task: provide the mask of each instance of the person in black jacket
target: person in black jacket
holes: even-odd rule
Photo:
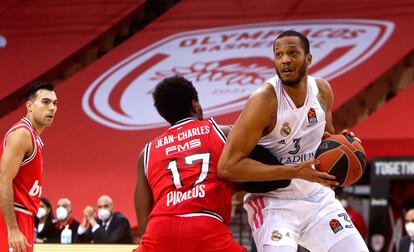
[[[53,210],[49,200],[44,197],[40,197],[40,204],[35,221],[35,231],[37,234],[35,242],[38,243],[54,243],[58,242],[58,232],[54,227],[57,222],[53,214]]]
[[[93,206],[86,206],[83,212],[84,216],[82,221],[78,229],[78,242],[108,243],[133,243],[132,233],[128,219],[119,212],[114,212],[114,207],[112,199],[106,195],[102,195],[97,202],[97,212],[98,220],[95,219]]]
[[[408,210],[405,216],[405,229],[407,233],[407,235],[401,238],[399,246],[399,252],[410,252],[414,251],[414,242],[413,244],[414,238],[414,208],[413,208],[409,210]]]
[[[60,198],[57,202],[56,216],[58,221],[55,225],[55,229],[57,230],[58,234],[58,241],[56,242],[60,243],[61,241],[61,234],[63,230],[64,230],[67,225],[72,232],[71,244],[72,243],[74,243],[76,239],[77,234],[77,230],[80,223],[75,219],[72,216],[72,205],[71,201],[67,198]]]

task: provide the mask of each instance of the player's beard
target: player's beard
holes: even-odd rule
[[[301,80],[305,77],[307,69],[307,65],[305,60],[304,60],[302,65],[299,68],[298,77],[292,80],[284,80],[278,69],[276,67],[277,76],[278,74],[280,81],[281,79],[282,84],[292,87],[293,87],[299,84]]]

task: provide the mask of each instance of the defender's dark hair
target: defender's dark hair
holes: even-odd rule
[[[165,79],[158,84],[155,88],[153,93],[154,105],[161,116],[172,125],[178,121],[192,115],[192,104],[193,100],[198,101],[198,94],[195,88],[191,82],[185,78],[180,76],[173,76]]]
[[[31,100],[36,98],[36,93],[38,90],[45,89],[50,91],[54,91],[54,86],[50,83],[46,82],[42,82],[38,81],[40,82],[35,82],[31,84],[27,87],[25,96],[26,100]]]
[[[278,35],[278,36],[275,40],[273,46],[273,51],[275,51],[275,44],[276,40],[277,40],[284,37],[298,37],[301,41],[305,54],[309,54],[310,52],[310,45],[309,41],[307,37],[301,33],[293,30],[288,30],[284,32]]]
[[[51,224],[54,218],[55,219],[53,212],[53,208],[49,200],[45,197],[41,197],[40,200],[42,202],[50,209],[50,211],[47,217],[46,218],[46,222],[50,222]]]

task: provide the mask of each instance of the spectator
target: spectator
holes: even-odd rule
[[[79,222],[72,217],[72,205],[70,200],[66,198],[62,198],[57,201],[57,203],[56,216],[58,220],[58,221],[55,226],[56,229],[58,233],[58,242],[60,242],[61,236],[61,234],[63,230],[68,225],[69,228],[72,232],[72,242],[76,241],[77,231],[79,226]]]
[[[364,218],[361,213],[354,209],[350,203],[347,196],[343,195],[344,196],[340,196],[340,201],[350,218],[352,222],[363,238],[364,239],[366,239],[367,233],[367,229],[366,227]]]
[[[407,233],[407,235],[402,237],[400,241],[399,248],[399,252],[410,252],[414,251],[414,246],[413,242],[414,238],[414,208],[413,208],[409,210],[408,211],[405,216],[405,229]]]
[[[35,231],[37,234],[35,243],[54,243],[58,242],[58,232],[55,228],[57,221],[54,216],[52,207],[49,200],[44,197],[40,197],[40,206],[37,213],[35,220]]]
[[[132,233],[128,219],[118,212],[114,212],[114,207],[112,199],[106,195],[102,195],[97,202],[97,210],[98,220],[95,219],[93,206],[86,206],[83,212],[84,216],[78,230],[78,241],[81,242],[106,243],[133,243]]]

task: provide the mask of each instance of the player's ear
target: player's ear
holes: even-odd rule
[[[33,106],[33,102],[30,100],[26,101],[26,105],[25,103],[28,112],[32,112]]]
[[[308,66],[311,64],[312,60],[312,54],[308,53],[306,56],[306,59],[305,59]]]
[[[192,101],[192,112],[197,112],[198,108],[198,100],[197,102],[194,98]]]

